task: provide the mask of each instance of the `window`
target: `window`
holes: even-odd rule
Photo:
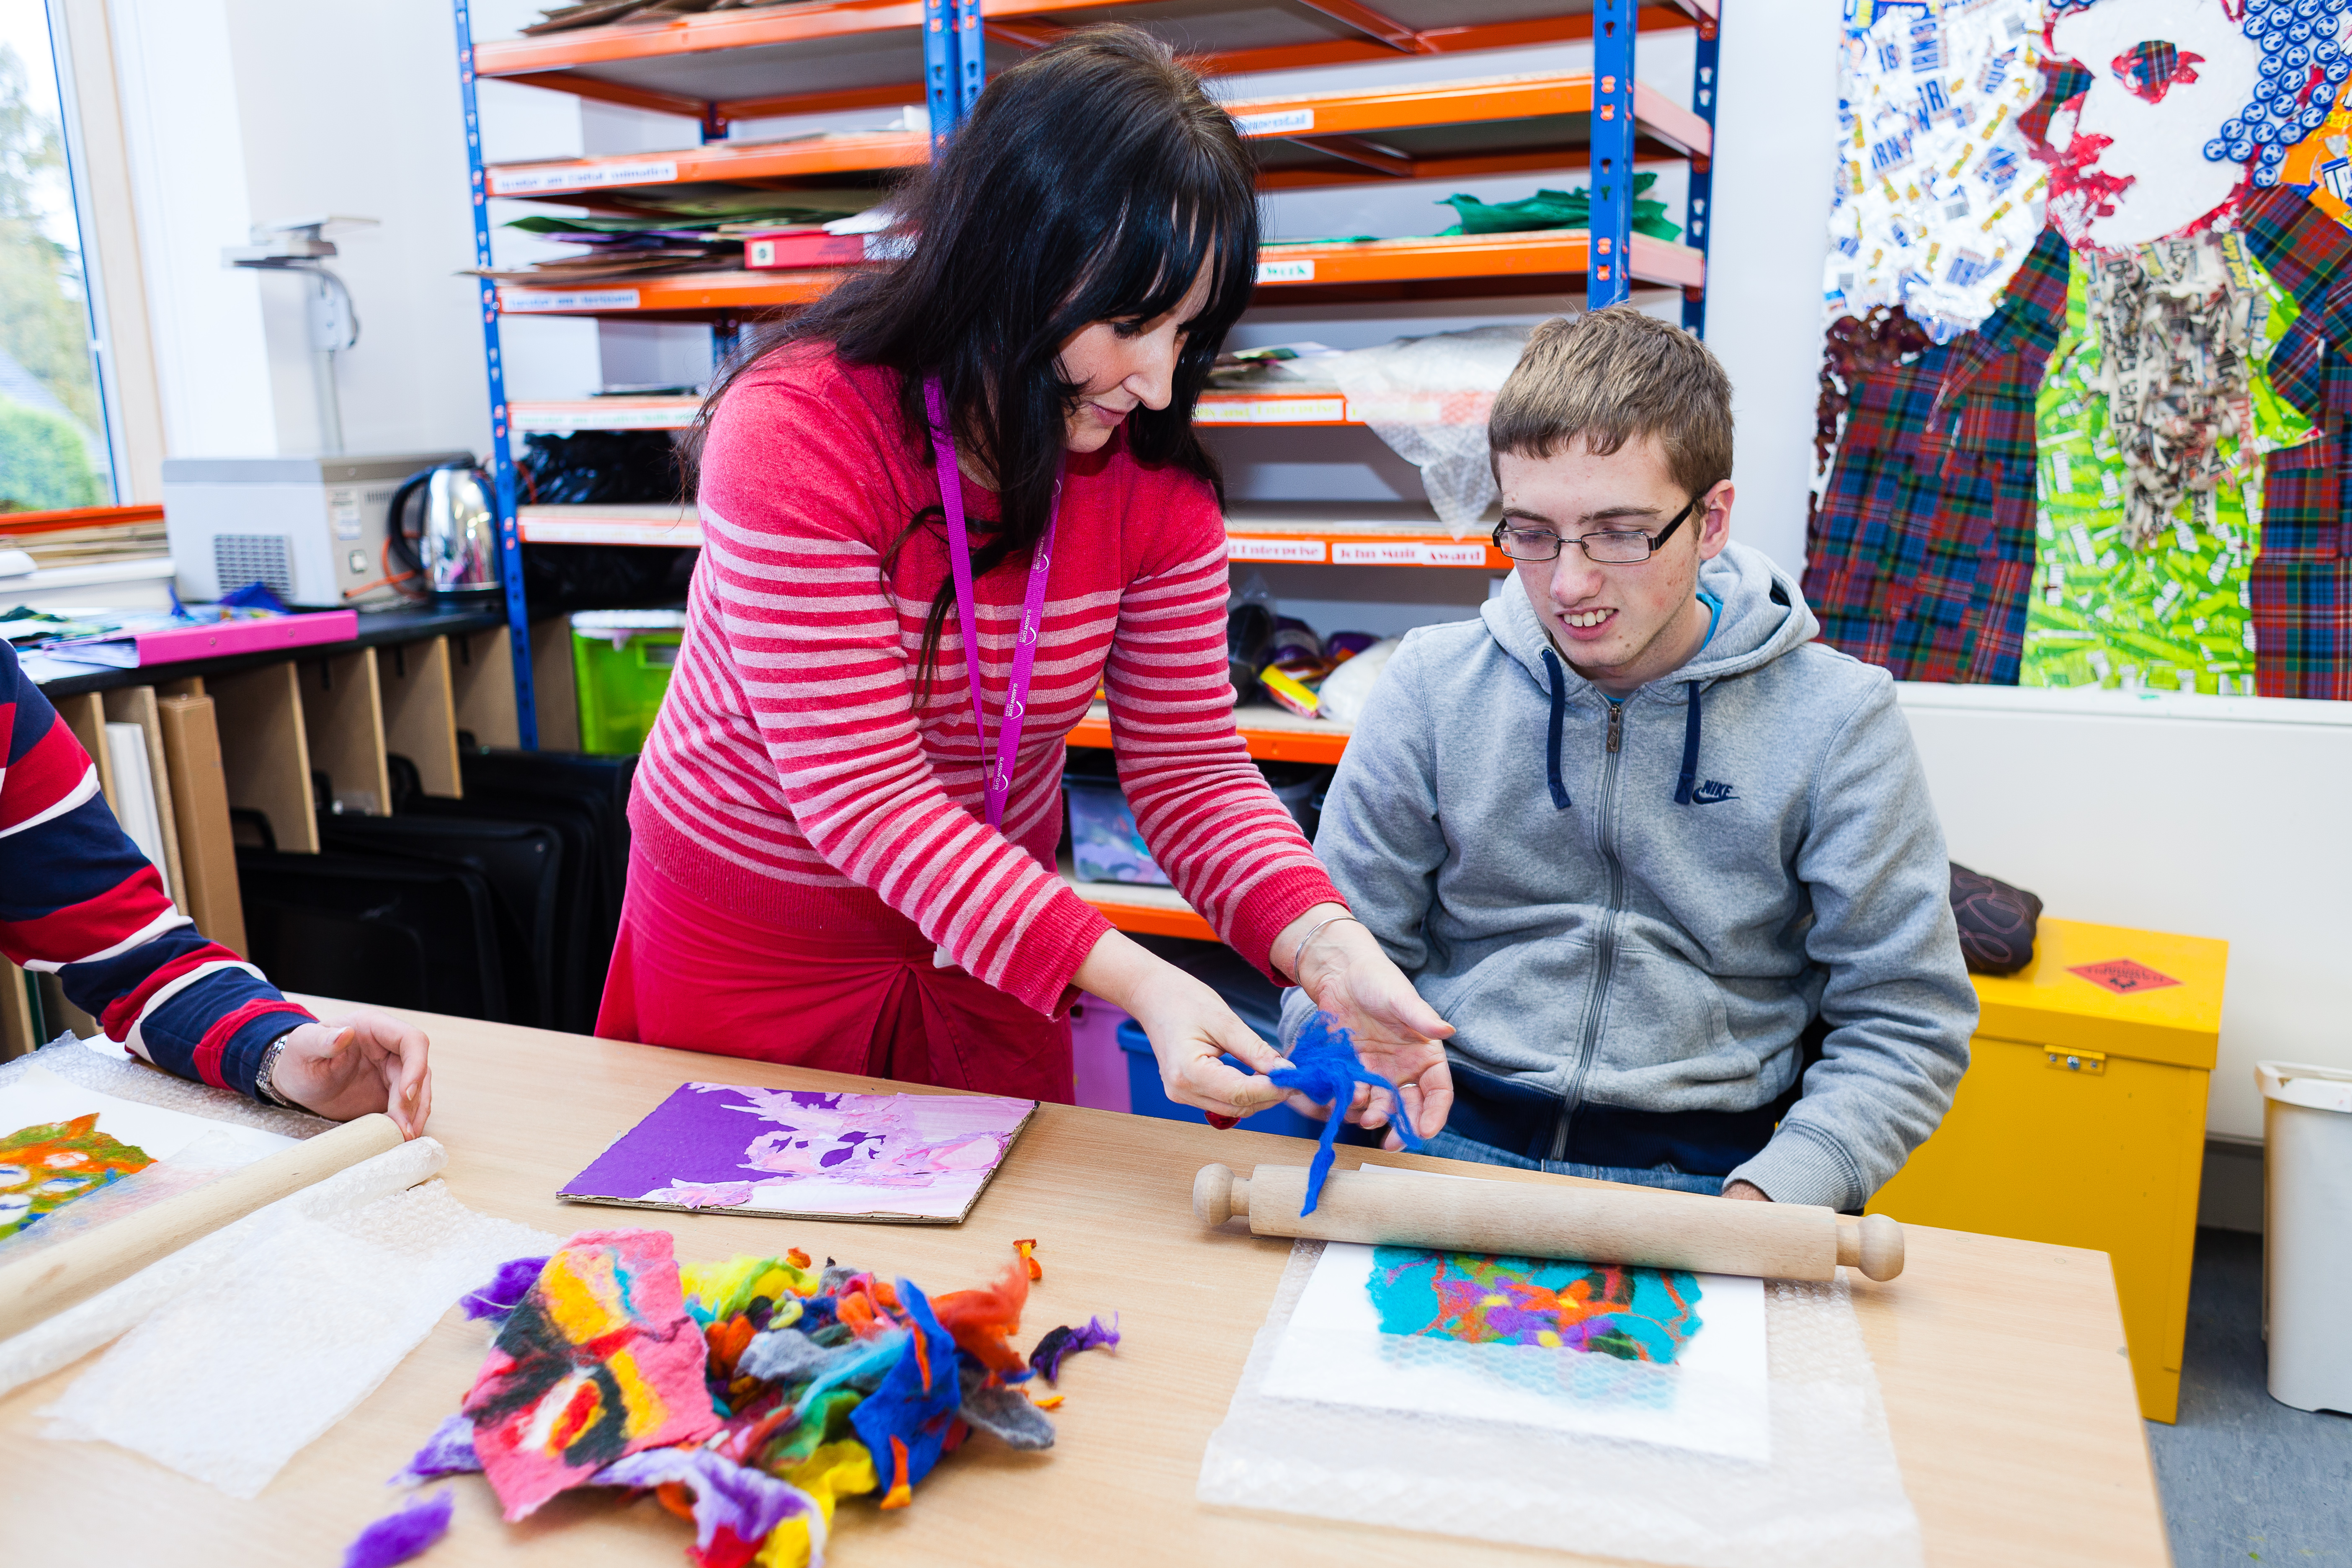
[[[47,8],[43,0],[0,0],[0,511],[40,510],[114,504],[116,489],[109,447],[107,413],[93,351],[96,337]]]

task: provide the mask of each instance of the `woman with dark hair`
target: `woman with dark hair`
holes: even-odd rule
[[[1368,1060],[1402,1084],[1417,1125],[1440,1126],[1451,1098],[1438,1019],[1347,910],[1235,733],[1223,637],[1227,592],[1218,475],[1190,419],[1221,340],[1250,300],[1258,234],[1252,164],[1233,124],[1163,45],[1131,28],[1094,28],[1038,53],[993,81],[948,147],[892,204],[912,254],[853,279],[732,365],[710,394],[697,438],[704,544],[674,680],[636,773],[629,891],[597,1031],[604,1036],[1066,1102],[1074,1090],[1067,1006],[1081,989],[1124,1006],[1147,1030],[1171,1097],[1227,1116],[1274,1102],[1274,1086],[1220,1063],[1224,1051],[1262,1072],[1280,1060],[1208,987],[1127,939],[1055,876],[1064,740],[1101,685],[1108,695],[1120,778],[1154,858],[1224,939],[1262,971],[1294,978],[1356,1032]]]

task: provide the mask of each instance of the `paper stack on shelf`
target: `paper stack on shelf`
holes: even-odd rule
[[[582,247],[580,254],[515,268],[471,269],[499,282],[541,286],[626,280],[641,277],[736,268],[743,265],[745,235],[807,231],[872,206],[878,197],[871,191],[763,192],[705,183],[598,194],[601,200],[635,209],[637,215],[529,215],[504,226]]]
[[[1330,363],[1342,353],[1317,342],[1304,342],[1221,353],[1210,372],[1209,385],[1212,391],[1276,391],[1282,392],[1338,391]]]
[[[163,520],[60,529],[46,527],[19,532],[11,530],[7,517],[0,513],[0,551],[20,551],[31,557],[37,569],[53,570],[169,555],[169,549]]]
[[[760,8],[801,3],[804,0],[585,0],[582,3],[541,10],[542,21],[520,27],[521,34],[532,36],[618,23],[625,20],[652,21],[705,12]]]

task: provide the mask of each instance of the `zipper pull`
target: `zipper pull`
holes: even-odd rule
[[[1622,703],[1611,703],[1605,751],[1611,753],[1617,753],[1621,749],[1622,725],[1623,708]]]

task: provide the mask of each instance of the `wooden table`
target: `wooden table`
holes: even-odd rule
[[[1398,1564],[1567,1562],[1566,1554],[1439,1540],[1392,1528],[1211,1510],[1193,1500],[1201,1455],[1224,1411],[1287,1256],[1287,1244],[1237,1233],[1204,1234],[1188,1208],[1192,1178],[1202,1163],[1300,1163],[1297,1141],[1057,1106],[1044,1107],[961,1227],[807,1223],[711,1214],[643,1214],[560,1203],[552,1194],[679,1083],[691,1079],[786,1088],[894,1089],[870,1080],[457,1019],[420,1016],[433,1037],[436,1099],[429,1132],[448,1147],[447,1185],[469,1207],[559,1234],[642,1221],[672,1229],[687,1260],[801,1247],[946,1290],[982,1282],[1012,1258],[1013,1238],[1037,1237],[1045,1279],[1032,1291],[1024,1334],[1118,1310],[1125,1337],[1116,1353],[1087,1352],[1066,1364],[1055,1449],[1022,1455],[979,1438],[939,1468],[908,1509],[883,1515],[866,1499],[841,1506],[831,1561],[844,1568],[908,1564]],[[1848,1272],[1909,1490],[1935,1564],[2165,1564],[2168,1553],[2106,1256],[2084,1250],[1914,1227],[1906,1273],[1882,1286]],[[0,1399],[0,1531],[9,1563],[332,1563],[361,1527],[397,1503],[383,1482],[458,1404],[484,1354],[486,1329],[452,1312],[372,1397],[287,1466],[257,1502],[238,1502],[125,1450],[37,1439],[37,1413],[84,1369],[79,1364]],[[485,1483],[460,1479],[455,1530],[426,1563],[681,1563],[691,1531],[652,1501],[597,1491],[560,1498],[520,1527],[501,1524]],[[1384,1162],[1508,1180],[1568,1179],[1382,1154]]]

